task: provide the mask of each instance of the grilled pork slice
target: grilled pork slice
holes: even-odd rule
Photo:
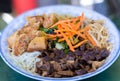
[[[34,39],[36,37],[42,36],[41,35],[41,31],[33,30],[29,32],[28,36],[30,41]]]
[[[43,23],[43,27],[48,28],[54,24],[56,24],[54,23],[58,20],[57,19],[55,14],[51,14],[47,16],[45,14],[44,22]]]
[[[27,48],[29,41],[30,41],[28,36],[26,35],[28,34],[21,34],[18,38],[14,43],[12,48],[13,52],[13,54],[17,56],[21,54],[27,50]]]
[[[46,38],[44,37],[35,37],[29,44],[27,50],[27,51],[32,52],[33,51],[37,51],[46,49],[47,45],[46,47]]]
[[[27,18],[28,24],[33,27],[37,29],[39,29],[39,27],[43,24],[43,20],[44,20],[42,16],[30,16],[28,17]]]
[[[11,35],[8,39],[8,42],[9,48],[12,48],[13,45],[18,36],[18,31],[15,32],[15,33]]]
[[[19,34],[23,34],[23,33],[27,34],[36,29],[34,29],[34,28],[29,25],[25,25],[22,29],[19,30]]]

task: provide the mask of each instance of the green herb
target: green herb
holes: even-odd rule
[[[64,53],[67,54],[69,51],[69,49],[64,49]]]
[[[70,51],[69,50],[67,43],[64,41],[59,43],[63,46],[64,50],[65,55],[66,54]]]
[[[46,33],[49,31],[49,30],[50,29],[41,27],[40,30],[45,32]]]
[[[68,49],[68,46],[66,42],[65,41],[61,42],[61,43],[65,49]]]
[[[52,34],[55,29],[57,29],[57,26],[52,28],[47,28],[41,27],[40,30],[46,32],[44,33]]]
[[[56,28],[57,30],[57,27],[52,27],[54,28],[50,28],[47,32],[47,33],[52,34],[53,33]]]
[[[80,40],[76,39],[74,40],[75,44],[79,42],[79,41]]]

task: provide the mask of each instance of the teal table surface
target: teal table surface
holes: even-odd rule
[[[108,69],[101,73],[97,75],[87,79],[83,80],[84,81],[120,81],[120,56],[113,65],[108,68]],[[8,66],[7,65],[2,59],[0,56],[0,81],[36,81],[36,80],[26,77],[18,73],[13,70]],[[0,19],[0,30],[1,30],[5,27],[5,23],[3,21],[2,22],[0,17]]]

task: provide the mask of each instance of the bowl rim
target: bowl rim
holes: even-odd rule
[[[115,57],[105,66],[103,68],[105,69],[102,69],[102,68],[96,71],[92,72],[79,76],[72,77],[66,78],[55,78],[45,77],[32,75],[28,73],[21,71],[17,68],[12,65],[5,57],[1,49],[2,48],[1,43],[2,43],[0,40],[0,55],[6,64],[11,68],[17,72],[27,77],[38,80],[58,80],[56,81],[61,80],[73,80],[71,81],[76,80],[81,80],[89,78],[98,74],[104,71],[112,65],[117,59],[120,54],[120,47],[119,45],[119,50],[115,53],[117,53]],[[78,6],[66,5],[54,5],[52,6],[48,6],[35,9],[32,10],[22,14],[22,15],[19,16],[14,19],[11,23],[17,22],[16,21],[17,19],[24,14],[25,14],[36,11],[42,8],[47,8],[52,7],[50,8],[57,7],[61,7],[61,6],[65,7],[69,7],[80,8],[80,9],[82,8]],[[92,11],[93,12],[102,16],[105,18],[106,18],[107,21],[111,22],[112,25],[116,27],[116,26],[110,21],[111,20],[102,15],[94,11]],[[116,33],[118,34],[119,38],[120,41],[120,35],[118,30],[117,29],[117,28],[115,29],[118,31]],[[88,10],[84,8],[81,9],[83,9],[91,12],[91,11],[92,10]],[[6,28],[5,28],[3,32],[1,33],[3,34]],[[1,39],[3,35],[1,35],[0,39],[1,41]]]

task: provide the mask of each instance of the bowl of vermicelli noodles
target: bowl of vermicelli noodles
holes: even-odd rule
[[[105,70],[113,64],[118,57],[119,55],[120,43],[119,32],[115,25],[107,18],[100,14],[96,12],[87,10],[79,7],[62,5],[63,6],[52,6],[39,8],[25,13],[21,15],[16,18],[6,27],[1,36],[1,56],[6,63],[14,70],[21,74],[34,79],[39,80],[82,80],[91,77],[100,73]]]

